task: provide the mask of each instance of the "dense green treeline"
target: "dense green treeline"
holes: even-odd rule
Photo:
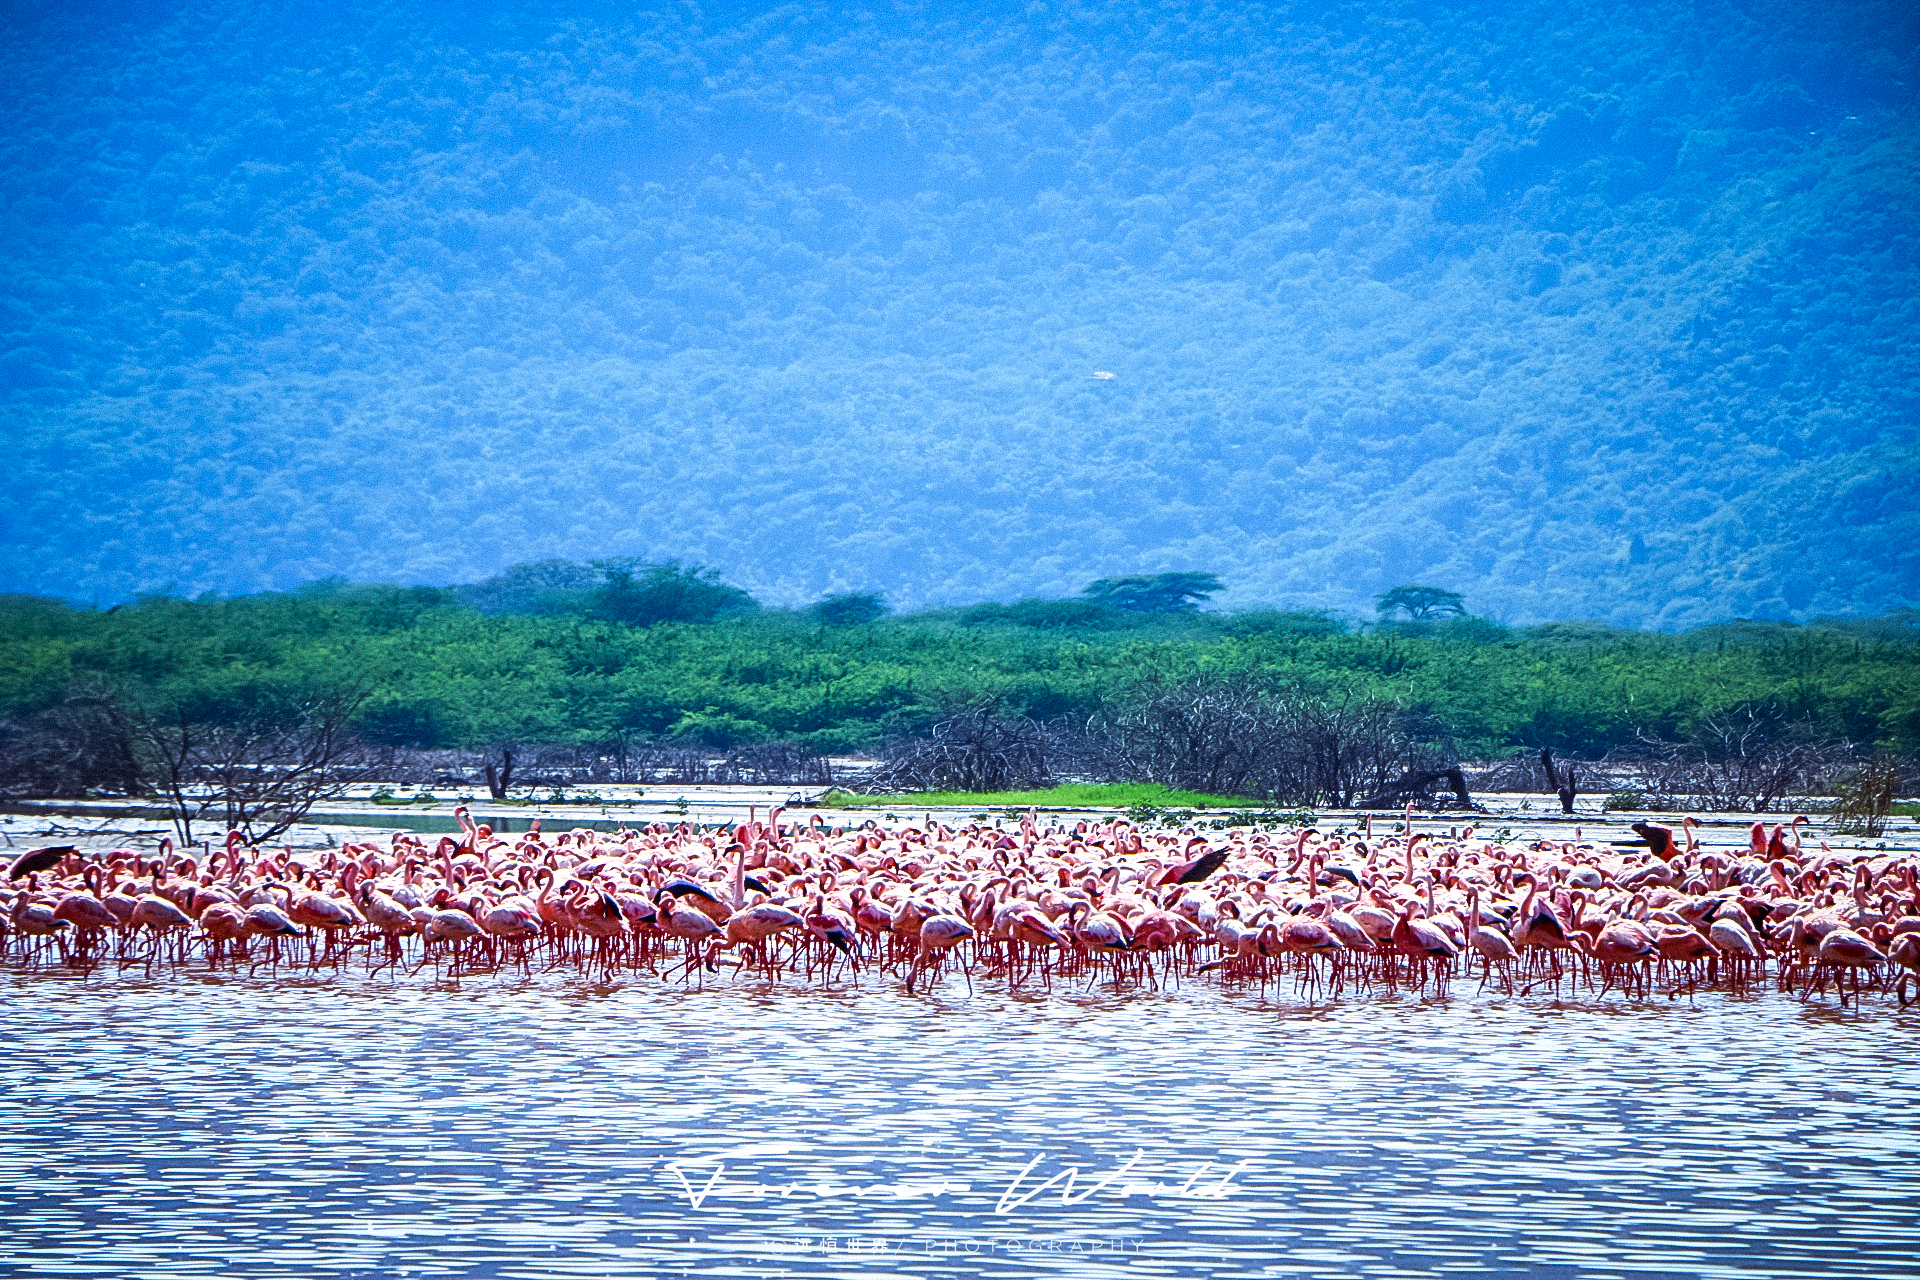
[[[1251,671],[1333,695],[1376,693],[1397,698],[1424,731],[1481,758],[1539,745],[1590,756],[1645,736],[1684,740],[1714,716],[1762,704],[1825,734],[1904,753],[1920,752],[1920,622],[1913,613],[1816,625],[1731,624],[1676,634],[1634,632],[1585,623],[1510,630],[1477,617],[1397,627],[1351,627],[1323,615],[1280,612],[1166,615],[1084,614],[1074,626],[1036,602],[917,613],[853,625],[828,625],[817,612],[753,611],[699,623],[638,625],[585,615],[481,614],[453,590],[331,584],[284,593],[188,600],[156,596],[104,611],[30,597],[0,597],[0,719],[19,721],[75,698],[107,696],[198,720],[240,719],[344,688],[361,693],[355,725],[366,738],[398,746],[479,748],[500,742],[570,744],[666,739],[722,747],[768,739],[796,740],[822,750],[852,750],[925,729],[955,707],[987,696],[1038,719],[1089,715],[1147,681],[1202,671]]]

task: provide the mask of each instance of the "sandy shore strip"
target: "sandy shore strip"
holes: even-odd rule
[[[549,834],[582,827],[609,833],[661,822],[717,826],[765,818],[771,808],[785,807],[784,821],[840,826],[938,821],[951,828],[976,822],[1016,824],[1022,809],[968,805],[933,806],[905,804],[820,808],[821,788],[727,785],[605,786],[571,792],[559,803],[498,802],[485,797],[443,796],[429,803],[377,804],[370,799],[381,787],[315,806],[305,820],[272,842],[300,849],[337,848],[342,842],[384,839],[399,830],[426,835],[456,835],[460,829],[454,810],[464,803],[476,820],[503,834],[524,833],[536,818]],[[1488,839],[1603,842],[1623,849],[1645,847],[1631,825],[1642,820],[1678,826],[1680,814],[1665,810],[1603,811],[1598,795],[1577,804],[1574,816],[1564,816],[1551,796],[1489,793],[1476,798],[1486,812],[1414,811],[1415,831],[1459,833],[1470,827]],[[0,847],[19,850],[58,842],[91,852],[114,848],[155,849],[163,837],[177,835],[165,809],[146,800],[41,800],[0,804]],[[1878,838],[1841,833],[1818,814],[1803,833],[1809,844],[1825,841],[1835,852],[1920,852],[1920,818],[1891,817]],[[1714,847],[1745,846],[1751,824],[1786,822],[1794,811],[1694,814],[1702,844]],[[1403,821],[1403,810],[1315,810],[1318,829],[1397,831]],[[1040,815],[1067,823],[1119,816],[1119,808],[1063,807],[1039,809]],[[1225,812],[1204,810],[1167,821],[1205,831],[1224,830],[1230,820]],[[194,844],[217,842],[226,834],[218,821],[195,823]],[[393,796],[417,794],[415,788],[392,786]],[[1265,806],[1250,800],[1244,812],[1260,814]]]

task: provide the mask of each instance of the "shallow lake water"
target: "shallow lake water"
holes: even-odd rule
[[[438,986],[419,980],[37,972],[4,975],[9,1030],[0,1049],[0,1199],[10,1231],[0,1273],[21,1276],[1075,1276],[1888,1276],[1920,1273],[1920,1015],[1879,996],[1856,1011],[1779,996],[1580,1000],[1542,998],[1365,996],[1319,1005],[1199,984],[1132,994],[1066,984],[1028,997],[950,980],[925,998],[876,982],[846,991],[480,976]]]

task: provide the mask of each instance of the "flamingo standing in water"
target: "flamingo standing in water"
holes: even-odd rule
[[[816,895],[813,909],[804,920],[809,934],[833,947],[845,955],[852,956],[858,945],[857,933],[852,921],[837,910],[827,908],[825,892]]]
[[[460,964],[461,948],[466,941],[483,935],[480,926],[470,913],[455,906],[450,889],[440,888],[430,900],[430,907],[424,910],[421,930],[426,956],[434,956],[433,945],[439,943],[453,956],[456,967]]]
[[[785,930],[805,926],[806,920],[794,911],[774,903],[761,903],[740,908],[730,915],[723,928],[725,936],[723,947],[746,946],[761,949],[763,955],[766,944],[775,936]]]
[[[149,954],[149,964],[157,953],[164,936],[185,931],[193,925],[193,920],[172,901],[157,892],[165,876],[164,871],[156,862],[154,876],[154,892],[142,895],[137,899],[129,920],[129,927],[135,929],[144,928],[150,931],[152,938]]]
[[[1503,973],[1519,953],[1511,941],[1502,931],[1483,927],[1480,909],[1480,894],[1477,886],[1469,890],[1469,919],[1467,929],[1467,941],[1470,948],[1483,959],[1484,967],[1482,985],[1491,978],[1496,964],[1500,966]]]
[[[1830,930],[1821,938],[1816,951],[1817,967],[1833,974],[1843,1005],[1846,998],[1846,978],[1849,973],[1853,974],[1857,998],[1860,971],[1887,963],[1889,958],[1867,939],[1850,928],[1842,927]]]
[[[24,936],[43,938],[58,937],[73,930],[73,922],[57,918],[53,905],[33,899],[35,877],[29,881],[29,888],[15,898],[12,913],[13,928]]]
[[[1425,919],[1412,916],[1412,906],[1403,908],[1394,937],[1395,945],[1401,954],[1420,959],[1451,960],[1459,955],[1459,949],[1442,929]]]
[[[656,898],[657,926],[663,935],[686,943],[688,959],[682,973],[690,973],[705,960],[711,968],[711,944],[723,934],[723,928],[705,913],[683,907],[673,895],[664,891]]]
[[[256,903],[246,908],[243,922],[246,933],[250,936],[269,937],[304,936],[305,930],[296,924],[278,907],[270,903]]]
[[[411,911],[370,880],[360,886],[360,912],[367,922],[380,932],[386,943],[387,963],[397,963],[403,954],[400,938],[419,932],[419,926]]]
[[[583,961],[586,939],[605,969],[650,967],[654,950],[683,948],[690,972],[724,946],[831,970],[886,934],[882,972],[907,959],[906,980],[917,991],[951,959],[971,973],[978,956],[1017,984],[1024,964],[1053,959],[1122,984],[1178,970],[1312,982],[1318,955],[1332,958],[1337,981],[1444,983],[1452,955],[1481,956],[1487,976],[1522,958],[1560,975],[1559,951],[1576,951],[1582,980],[1596,966],[1637,992],[1679,964],[1687,986],[1722,980],[1736,988],[1778,947],[1785,987],[1804,982],[1808,996],[1836,984],[1847,1001],[1882,988],[1905,996],[1920,957],[1920,877],[1904,857],[1803,849],[1801,821],[1753,836],[1762,863],[1698,848],[1694,822],[1672,827],[1668,862],[1583,840],[1475,842],[1459,832],[1390,834],[1380,844],[1298,828],[1282,837],[1236,828],[1222,839],[1093,823],[1049,825],[1029,812],[1015,830],[981,825],[785,829],[776,815],[710,835],[688,825],[500,839],[470,820],[433,856],[413,837],[396,836],[389,852],[352,841],[309,870],[287,855],[252,856],[235,840],[202,871],[165,847],[151,866],[130,849],[93,854],[45,850],[37,881],[0,900],[14,953],[111,931],[153,939],[147,958],[200,951],[212,962],[260,938],[270,959],[279,938],[320,930],[336,965],[359,953],[348,943],[386,938],[388,961],[427,940],[427,956],[465,958],[465,938],[544,940],[559,961]],[[1169,871],[1204,869],[1203,884]]]
[[[1635,919],[1620,918],[1606,922],[1594,935],[1588,947],[1589,953],[1600,966],[1610,986],[1616,972],[1623,976],[1625,983],[1632,984],[1645,973],[1645,968],[1659,953],[1650,932]]]
[[[1902,1008],[1908,1007],[1907,987],[1910,980],[1920,979],[1920,932],[1905,932],[1893,936],[1891,944],[1888,948],[1888,959],[1902,969],[1896,990],[1896,994]]]
[[[1743,915],[1735,908],[1733,914],[1719,913],[1709,923],[1707,935],[1709,941],[1728,962],[1730,979],[1742,981],[1748,969],[1763,971],[1765,953],[1752,935]]]
[[[1130,949],[1131,941],[1124,927],[1112,916],[1095,910],[1092,903],[1077,899],[1067,912],[1068,936],[1078,945],[1092,952],[1121,952]]]
[[[1578,951],[1570,937],[1568,928],[1550,902],[1538,893],[1539,885],[1535,876],[1527,875],[1524,879],[1528,886],[1527,894],[1515,915],[1511,938],[1517,950],[1535,949],[1548,955],[1551,963],[1550,979],[1556,986],[1561,976],[1558,951]]]
[[[121,919],[111,911],[98,895],[101,873],[98,868],[87,868],[82,877],[86,889],[67,892],[53,908],[53,919],[69,922],[74,928],[76,940],[82,948],[111,932],[118,932],[122,926]]]
[[[976,932],[972,925],[954,915],[936,914],[921,922],[918,936],[920,952],[915,965],[910,969],[906,983],[907,991],[912,991],[916,975],[929,972],[937,973],[944,965],[955,946],[974,937]]]

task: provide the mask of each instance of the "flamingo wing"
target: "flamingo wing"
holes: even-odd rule
[[[28,850],[13,859],[8,868],[8,879],[16,879],[55,866],[67,856],[79,852],[75,846],[51,846]]]
[[[1229,855],[1224,849],[1209,852],[1177,869],[1178,875],[1171,881],[1175,884],[1185,884],[1203,881],[1225,864]]]

